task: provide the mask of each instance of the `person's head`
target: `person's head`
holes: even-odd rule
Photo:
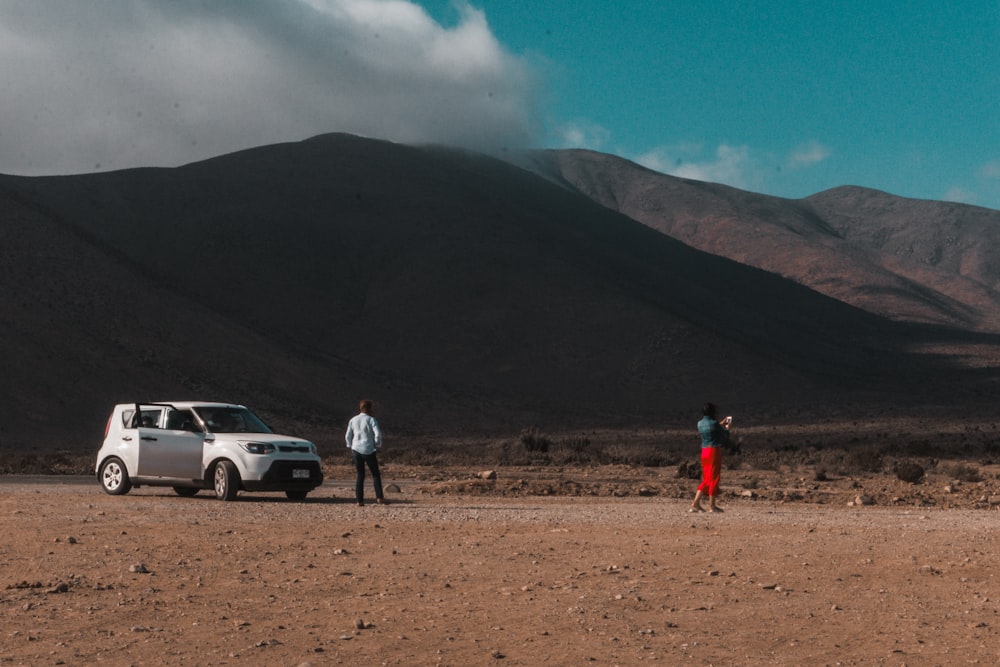
[[[716,405],[710,402],[706,402],[703,406],[703,415],[712,419],[716,419],[717,407]]]
[[[361,399],[359,407],[360,412],[371,416],[373,409],[373,401],[368,399]]]

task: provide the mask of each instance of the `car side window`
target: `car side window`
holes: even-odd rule
[[[138,424],[134,410],[125,410],[122,415],[123,425],[127,428],[135,428],[139,427],[148,428],[160,428],[160,420],[163,410],[159,408],[151,409],[140,409]]]
[[[166,428],[172,430],[179,430],[195,432],[200,430],[197,426],[192,413],[188,410],[171,410],[167,413]]]

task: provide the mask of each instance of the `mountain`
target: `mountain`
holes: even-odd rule
[[[927,283],[856,247],[877,242],[879,222],[830,192],[811,200],[787,201],[652,174],[607,156],[572,151],[532,153],[533,169],[450,148],[408,146],[344,135],[325,135],[301,142],[266,146],[171,169],[143,169],[59,177],[0,177],[0,345],[6,381],[0,390],[0,447],[96,448],[113,402],[190,398],[240,401],[252,405],[275,425],[335,447],[359,397],[374,396],[391,433],[402,434],[510,433],[535,424],[548,428],[634,427],[689,422],[703,400],[778,413],[793,406],[956,397],[955,386],[981,396],[993,386],[981,367],[968,372],[964,352],[996,349],[985,305],[979,310],[938,272]],[[898,298],[881,301],[860,298],[869,275],[897,288]],[[909,309],[901,316],[871,305],[877,302]],[[807,266],[803,248],[828,263]],[[956,263],[946,251],[938,266]]]
[[[617,157],[589,151],[544,151],[532,155],[527,168],[693,247],[786,277],[831,297],[893,320],[928,323],[991,333],[1000,333],[1000,211],[953,203],[907,199],[860,187],[841,187],[796,201],[742,191],[731,187],[662,175]]]

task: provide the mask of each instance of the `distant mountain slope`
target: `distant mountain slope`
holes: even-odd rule
[[[551,427],[654,424],[691,415],[705,398],[764,409],[926,389],[921,380],[955,367],[953,360],[911,355],[908,349],[938,334],[885,320],[785,279],[691,247],[550,181],[499,160],[445,148],[419,148],[343,135],[328,135],[297,143],[262,147],[173,169],[149,169],[49,178],[0,177],[0,308],[5,315],[0,344],[8,381],[0,398],[0,444],[79,440],[80,424],[89,423],[91,446],[113,401],[188,397],[237,400],[257,405],[281,428],[288,426],[334,446],[357,397],[374,396],[396,432],[516,431],[533,423]],[[732,202],[730,228],[741,231],[744,212]],[[820,238],[832,232],[805,225],[800,232]],[[706,184],[707,206],[721,206]],[[628,184],[610,180],[608,195]]]
[[[961,204],[906,199],[857,187],[839,188],[801,200],[788,200],[660,174],[619,158],[592,151],[543,151],[532,154],[529,168],[598,202],[696,248],[781,275],[842,301],[896,320],[931,323],[989,332],[1000,332],[1000,212]]]

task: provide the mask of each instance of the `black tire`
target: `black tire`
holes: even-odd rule
[[[188,487],[176,486],[172,488],[176,494],[183,497],[191,497],[195,496],[198,492],[200,488],[194,487]]]
[[[219,462],[216,466],[213,475],[213,486],[217,499],[225,501],[231,501],[236,499],[241,483],[239,473],[235,465],[230,461],[225,460]]]
[[[285,492],[286,497],[291,500],[301,501],[306,499],[308,492],[299,490],[289,490]]]
[[[110,457],[104,461],[101,465],[98,476],[102,488],[108,495],[122,495],[126,494],[130,491],[132,484],[128,476],[127,470],[122,460],[116,457]]]

